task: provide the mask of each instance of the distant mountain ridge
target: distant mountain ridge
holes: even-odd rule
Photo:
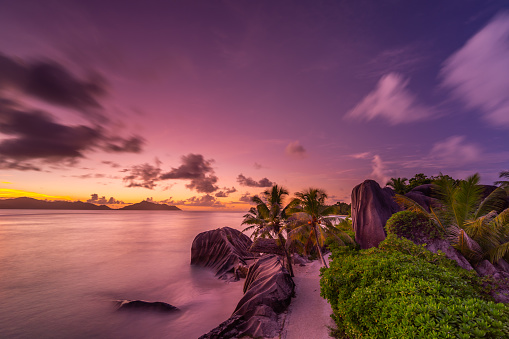
[[[126,206],[119,209],[120,210],[181,210],[181,209],[175,206],[171,206],[166,204],[158,204],[146,201],[142,201],[142,202]]]
[[[44,209],[67,210],[182,210],[177,207],[164,204],[157,204],[145,201],[131,205],[118,209],[113,209],[105,205],[96,205],[91,203],[87,203],[79,201],[75,202],[63,201],[47,201],[24,197],[18,197],[20,198],[4,199],[0,200],[0,209]]]

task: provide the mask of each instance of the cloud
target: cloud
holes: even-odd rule
[[[114,137],[107,141],[103,149],[108,152],[122,152],[139,153],[142,151],[142,147],[145,141],[144,139],[138,136],[133,136],[127,139],[118,137]]]
[[[442,69],[443,85],[451,89],[455,97],[464,103],[467,108],[481,110],[488,122],[496,126],[509,127],[509,78],[506,74],[509,74],[509,13],[504,13],[497,16],[467,42],[464,46],[445,61]]]
[[[51,115],[43,111],[25,110],[12,101],[0,98],[0,133],[9,137],[0,141],[0,155],[6,160],[11,160],[11,164],[21,161],[40,159],[51,162],[64,160],[73,161],[78,158],[84,158],[84,152],[99,148],[106,151],[123,152],[139,151],[143,142],[141,138],[133,137],[136,141],[106,135],[106,131],[97,125],[93,127],[82,125],[69,126],[56,122]],[[122,144],[136,143],[138,148],[129,147],[114,149],[110,148],[115,142]]]
[[[71,176],[74,177],[82,179],[99,178],[103,178],[107,175],[98,173],[94,174],[88,173],[90,174],[79,175],[75,175]]]
[[[350,155],[352,158],[359,159],[367,159],[371,157],[371,153],[369,152],[361,152],[363,153],[359,153]]]
[[[128,171],[131,173],[129,175],[124,177],[123,180],[127,185],[127,187],[141,187],[149,189],[153,189],[156,185],[156,183],[160,178],[161,168],[146,163],[144,164],[132,166]]]
[[[292,157],[297,158],[305,158],[307,155],[306,151],[299,141],[294,141],[287,145],[287,146],[285,150],[286,154]]]
[[[228,195],[237,191],[235,187],[230,188],[226,188],[226,186],[224,189],[220,191],[215,194],[215,197],[227,197],[230,196]]]
[[[91,198],[87,200],[87,203],[99,204],[103,205],[120,204],[126,204],[122,201],[116,200],[115,198],[111,197],[108,199],[107,200],[105,196],[99,197],[98,194],[94,193],[95,194],[91,194]]]
[[[106,83],[103,77],[96,74],[90,75],[88,80],[81,80],[72,75],[67,69],[55,62],[47,60],[43,61],[27,62],[22,62],[4,55],[0,55],[0,88],[14,88],[24,93],[52,104],[73,108],[80,111],[86,110],[92,108],[101,108],[99,98],[106,94]]]
[[[365,120],[371,120],[377,117],[385,118],[393,125],[412,122],[422,120],[429,118],[434,114],[434,110],[417,102],[416,96],[407,89],[409,80],[397,73],[389,73],[380,79],[374,91],[367,95],[359,104],[346,114],[346,118]]]
[[[122,170],[125,172],[129,172],[129,174],[123,178],[128,187],[142,187],[152,189],[156,186],[158,181],[173,179],[180,180],[190,180],[190,183],[185,186],[188,188],[194,190],[200,193],[213,193],[220,188],[215,185],[218,180],[217,176],[214,175],[214,171],[212,167],[213,159],[205,160],[203,156],[199,154],[191,154],[181,156],[182,165],[176,168],[172,168],[169,172],[164,173],[160,167],[162,163],[157,157],[155,160],[156,166],[147,163],[133,166],[129,169]]]
[[[225,207],[225,205],[220,202],[214,197],[208,194],[201,196],[194,196],[188,199],[175,202],[176,205],[193,206],[215,207],[216,208],[221,207]]]
[[[253,166],[255,169],[260,169],[264,167],[262,165],[257,163],[256,161]]]
[[[393,173],[391,172],[393,171],[388,170],[386,165],[383,161],[381,157],[379,155],[375,155],[372,160],[372,171],[370,175],[383,187],[384,187],[390,178]]]
[[[239,174],[237,178],[237,182],[241,185],[243,186],[254,187],[271,187],[274,183],[267,178],[264,178],[258,181],[256,181],[250,177],[249,178],[244,176],[243,174]]]
[[[27,171],[28,170],[36,171],[40,171],[42,170],[38,167],[23,161],[11,161],[3,159],[0,159],[0,169],[13,170]]]
[[[248,192],[246,192],[246,193],[242,195],[239,199],[239,201],[243,202],[252,203],[252,198],[253,196]]]
[[[162,174],[160,178],[161,180],[174,179],[188,179],[192,181],[186,185],[187,188],[195,190],[200,193],[211,193],[216,191],[220,188],[215,185],[218,180],[217,176],[214,175],[214,171],[212,167],[213,159],[205,160],[203,156],[199,154],[190,154],[181,157],[182,165],[177,168],[172,168],[171,171]]]
[[[110,166],[113,168],[120,168],[121,166],[120,164],[110,161],[102,161],[102,163]]]
[[[443,164],[458,166],[474,162],[479,161],[482,155],[482,151],[479,146],[471,143],[465,143],[465,136],[452,136],[442,141],[435,143],[430,153],[430,158]]]

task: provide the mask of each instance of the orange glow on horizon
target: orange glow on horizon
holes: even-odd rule
[[[64,200],[70,201],[74,199],[67,196],[53,196],[39,193],[24,191],[23,190],[11,189],[0,188],[0,198],[16,198],[20,197],[41,198],[45,199]]]

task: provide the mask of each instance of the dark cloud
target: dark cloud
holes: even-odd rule
[[[41,171],[41,169],[40,168],[28,163],[21,161],[11,161],[3,159],[0,158],[0,169],[17,170],[25,171],[29,170],[36,171]]]
[[[237,191],[235,187],[229,188],[224,187],[223,190],[220,191],[215,194],[215,197],[227,197],[230,196],[228,195]]]
[[[285,150],[287,155],[297,158],[305,158],[307,155],[306,151],[299,141],[295,141],[288,144],[288,145]]]
[[[253,187],[270,187],[274,184],[268,178],[264,178],[258,181],[256,181],[250,177],[246,177],[242,174],[238,174],[237,181],[240,185],[244,186]]]
[[[211,193],[216,191],[220,188],[215,185],[218,180],[217,176],[214,175],[214,171],[212,167],[213,159],[205,160],[203,156],[199,154],[189,154],[182,157],[182,165],[177,168],[172,168],[169,172],[162,174],[160,178],[161,180],[174,179],[187,179],[191,180],[189,184],[186,185],[187,188],[195,190],[200,193]]]
[[[130,174],[122,179],[126,184],[127,182],[127,187],[141,187],[145,188],[152,189],[156,186],[156,182],[160,179],[161,168],[146,163],[145,164],[132,166],[129,170]]]
[[[121,167],[121,165],[117,163],[110,161],[102,161],[102,163],[110,166],[113,168],[117,168]]]
[[[86,80],[81,80],[77,78],[70,72],[61,65],[53,61],[22,62],[4,55],[0,55],[0,88],[5,87],[13,87],[24,93],[45,101],[49,103],[72,108],[82,111],[92,108],[101,108],[99,101],[100,97],[106,94],[106,82],[102,77],[96,74],[92,75]]]
[[[127,187],[143,187],[153,189],[159,181],[172,179],[179,180],[190,180],[190,183],[186,185],[187,188],[195,190],[200,193],[213,193],[220,188],[216,185],[218,178],[214,175],[214,171],[211,165],[213,160],[205,160],[203,156],[199,154],[189,154],[181,157],[182,163],[179,167],[171,169],[169,172],[163,173],[160,167],[163,163],[157,158],[155,159],[156,165],[151,165],[147,163],[129,168],[121,171],[131,173],[122,180],[127,183]]]
[[[145,140],[138,136],[132,136],[131,138],[125,139],[117,137],[111,139],[105,144],[104,149],[105,151],[114,152],[124,152],[137,153],[141,152],[143,144]]]
[[[105,130],[98,126],[91,127],[83,125],[68,126],[55,121],[52,116],[43,111],[25,110],[12,101],[0,98],[0,133],[10,137],[0,142],[0,156],[4,156],[4,160],[10,160],[16,162],[37,159],[42,159],[48,161],[56,161],[67,160],[71,162],[84,157],[84,152],[99,148],[107,151],[126,152],[138,151],[143,139],[135,137],[130,139],[107,136]],[[121,143],[119,147],[115,149],[111,147],[112,142]],[[133,144],[137,147],[129,147]]]
[[[248,192],[246,192],[246,193],[242,195],[239,199],[240,202],[243,202],[252,203],[252,198],[253,196]]]
[[[99,197],[97,193],[96,195],[95,193],[93,194],[91,194],[91,198],[87,200],[88,203],[99,204],[103,205],[120,204],[126,204],[122,201],[114,199],[116,198],[111,197],[108,199],[107,200],[105,196]]]

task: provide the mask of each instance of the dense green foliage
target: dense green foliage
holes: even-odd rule
[[[438,228],[436,228],[429,218],[422,214],[414,211],[404,210],[392,215],[390,219],[386,222],[385,229],[387,233],[395,234],[399,237],[404,237],[411,240],[416,243],[420,244],[424,243],[429,239],[442,238],[443,235]]]
[[[332,205],[334,208],[334,214],[341,215],[351,215],[351,204],[349,204],[342,202],[337,202],[336,204]]]
[[[391,186],[397,194],[403,194],[407,193],[416,187],[422,185],[427,184],[431,184],[439,180],[449,180],[455,185],[459,184],[460,180],[453,179],[453,178],[447,175],[440,173],[436,176],[431,176],[429,177],[422,173],[417,173],[414,177],[409,179],[405,178],[391,178],[386,184],[387,186]],[[406,183],[408,179],[408,184]]]
[[[464,180],[456,181],[446,176],[434,181],[433,189],[440,202],[437,206],[431,206],[429,211],[407,197],[400,195],[396,195],[396,200],[406,208],[424,215],[439,229],[446,233],[451,244],[463,254],[470,261],[474,263],[487,259],[494,263],[503,258],[509,261],[509,209],[503,210],[506,205],[507,193],[501,188],[497,188],[485,197],[484,188],[479,184],[480,178],[477,173]]]
[[[305,216],[295,218],[294,222],[290,222],[288,225],[291,230],[288,234],[289,240],[301,242],[307,246],[314,243],[316,249],[322,262],[323,266],[328,267],[323,257],[322,248],[325,244],[327,237],[335,237],[339,243],[348,243],[353,241],[348,235],[332,225],[334,217],[329,217],[335,213],[335,207],[324,204],[327,198],[327,194],[322,189],[310,188],[302,192],[297,192],[294,199],[290,204],[289,213],[294,213],[297,217],[299,214]]]
[[[329,269],[322,269],[321,288],[321,295],[327,298],[333,309],[333,316],[338,328],[335,334],[338,337],[361,338],[470,338],[474,337],[497,338],[509,338],[509,307],[484,299],[482,287],[475,273],[464,270],[441,254],[434,254],[408,240],[389,234],[386,240],[381,243],[378,248],[358,251],[347,248],[336,248],[331,256],[332,260]]]

